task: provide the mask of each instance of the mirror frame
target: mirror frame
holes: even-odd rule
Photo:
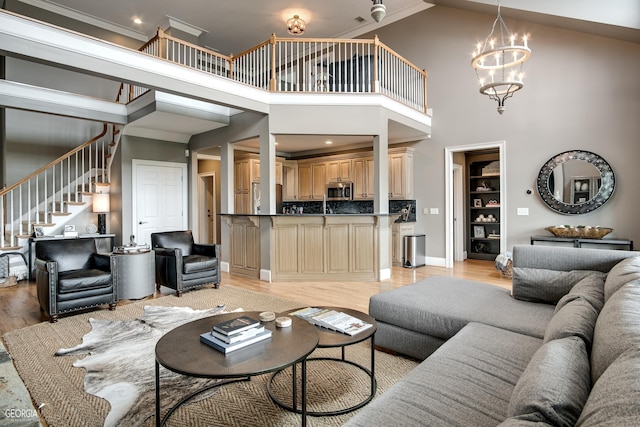
[[[559,213],[569,215],[582,214],[594,211],[604,205],[611,197],[615,188],[615,176],[611,167],[603,158],[596,154],[588,151],[578,150],[572,150],[558,154],[547,161],[540,170],[536,183],[537,190],[544,203],[551,209]],[[551,175],[556,167],[568,161],[569,160],[582,160],[587,162],[596,167],[600,173],[601,179],[601,184],[598,193],[592,198],[584,203],[574,204],[568,204],[556,199],[549,188],[549,180]]]

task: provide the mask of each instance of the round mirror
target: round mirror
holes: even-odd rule
[[[580,214],[590,212],[602,206],[612,196],[615,186],[615,176],[609,164],[601,157],[591,152],[579,150],[574,150],[561,153],[548,160],[540,170],[537,180],[537,189],[540,196],[547,206],[557,212],[565,214]]]

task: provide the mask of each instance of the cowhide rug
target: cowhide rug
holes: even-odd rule
[[[111,404],[111,409],[104,422],[104,426],[132,426],[139,425],[155,413],[155,344],[167,332],[185,323],[216,314],[224,313],[224,306],[206,310],[194,310],[190,308],[180,307],[145,306],[143,317],[131,320],[108,320],[90,319],[92,330],[83,337],[82,344],[72,348],[57,350],[55,356],[82,355],[89,355],[84,358],[76,360],[72,366],[86,369],[84,388],[86,392],[107,400]],[[182,376],[161,367],[161,402],[164,409],[173,406],[183,397],[216,381]],[[209,392],[199,396],[202,400],[215,392],[215,388]]]

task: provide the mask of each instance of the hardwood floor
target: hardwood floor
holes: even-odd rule
[[[380,282],[300,282],[294,281],[269,283],[236,275],[232,276],[227,273],[223,273],[221,286],[230,285],[298,301],[306,305],[328,305],[341,306],[367,312],[369,298],[374,294],[410,284],[429,276],[440,275],[457,277],[489,283],[511,289],[511,280],[502,278],[491,261],[466,260],[462,262],[456,262],[453,269],[428,266],[412,269],[393,267],[392,279]],[[0,289],[0,336],[9,331],[36,324],[42,321],[34,282],[21,281],[17,286]],[[148,298],[155,298],[174,293],[164,287],[162,292],[158,292]],[[130,303],[127,301],[120,301],[118,305]]]

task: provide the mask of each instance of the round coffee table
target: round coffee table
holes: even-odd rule
[[[317,348],[341,348],[341,357],[337,358],[331,357],[309,357],[305,361],[319,361],[323,360],[336,361],[349,364],[358,368],[366,373],[370,378],[370,393],[364,400],[352,406],[332,411],[306,411],[307,415],[319,417],[322,416],[331,416],[343,414],[353,411],[362,407],[368,403],[374,398],[377,387],[375,376],[375,333],[377,329],[377,324],[374,318],[364,313],[351,309],[340,307],[331,307],[321,306],[316,308],[333,310],[345,313],[371,324],[371,327],[353,336],[318,326],[313,326],[319,334],[319,341]],[[353,361],[347,360],[345,352],[346,347],[365,341],[365,340],[370,339],[371,352],[370,357],[370,367],[369,369]],[[294,395],[293,404],[289,405],[283,402],[274,395],[272,388],[272,384],[276,376],[284,370],[277,370],[271,377],[267,385],[269,394],[272,400],[281,407],[290,411],[302,414],[303,408],[298,408],[295,398],[296,392],[294,384]],[[292,364],[293,377],[295,380],[295,364]],[[289,313],[302,309],[303,307],[291,310],[290,309]],[[295,316],[290,315],[289,317],[301,320]],[[302,380],[304,385],[306,378]]]
[[[213,324],[242,316],[248,316],[259,320],[259,312],[237,312],[208,317],[185,324],[170,331],[157,342],[155,350],[156,420],[157,427],[163,425],[176,409],[195,396],[217,386],[248,379],[252,376],[280,370],[300,362],[302,367],[302,426],[306,425],[306,358],[317,346],[319,338],[315,327],[304,320],[292,316],[292,326],[285,328],[276,328],[274,321],[261,323],[273,332],[271,338],[225,354],[199,341],[200,334],[210,331]],[[227,380],[199,390],[183,398],[165,414],[164,418],[160,418],[160,366],[186,376]]]

